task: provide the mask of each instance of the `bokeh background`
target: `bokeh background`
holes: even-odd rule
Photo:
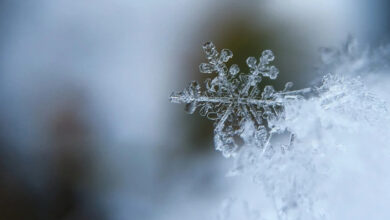
[[[320,47],[338,47],[352,35],[362,44],[374,46],[387,43],[390,36],[390,3],[385,0],[206,0],[187,1],[183,0],[162,1],[108,0],[0,0],[0,219],[75,219],[120,220],[135,219],[214,219],[223,200],[235,192],[243,193],[238,179],[225,177],[231,163],[213,149],[212,137],[213,131],[212,122],[197,115],[185,115],[182,106],[169,103],[168,97],[172,91],[181,90],[191,79],[201,80],[205,78],[198,71],[198,64],[204,61],[201,46],[205,41],[213,41],[219,49],[230,48],[235,55],[231,63],[238,63],[243,71],[247,71],[245,61],[247,56],[259,56],[264,49],[272,49],[277,57],[275,63],[280,70],[280,76],[274,83],[278,89],[287,81],[295,81],[295,89],[314,83],[321,73],[316,70]]]

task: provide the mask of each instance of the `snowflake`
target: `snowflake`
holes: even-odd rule
[[[276,58],[271,50],[264,50],[258,60],[254,57],[247,58],[246,62],[250,70],[249,73],[242,73],[236,64],[231,65],[229,69],[226,63],[233,57],[232,51],[223,48],[219,53],[213,43],[207,42],[202,46],[209,63],[203,63],[199,65],[200,72],[207,74],[217,74],[214,78],[205,80],[203,90],[197,81],[191,82],[189,86],[180,92],[173,92],[170,98],[171,102],[176,103],[186,103],[186,111],[192,115],[198,107],[200,115],[205,116],[209,119],[215,121],[214,140],[216,149],[221,151],[225,157],[234,156],[240,147],[239,140],[245,144],[254,144],[265,152],[269,146],[272,135],[276,132],[280,132],[281,128],[277,126],[279,120],[283,120],[283,111],[285,103],[289,100],[301,99],[302,95],[310,91],[310,89],[306,89],[289,91],[293,84],[290,82],[286,83],[283,91],[277,91],[271,86],[267,84],[262,91],[260,85],[263,78],[267,77],[272,80],[277,78],[279,71],[276,67],[269,64]]]

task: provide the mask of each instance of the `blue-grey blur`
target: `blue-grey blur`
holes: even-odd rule
[[[85,219],[108,220],[214,219],[216,211],[227,192],[235,187],[234,179],[226,180],[230,162],[213,149],[213,124],[206,119],[196,115],[186,116],[182,106],[171,104],[168,99],[171,92],[181,90],[193,79],[202,79],[198,71],[198,64],[204,61],[201,44],[212,40],[219,49],[228,48],[234,52],[233,62],[243,67],[247,56],[259,56],[262,50],[271,49],[277,57],[275,63],[281,73],[274,86],[281,87],[286,81],[293,81],[298,89],[311,84],[316,79],[319,48],[326,46],[337,47],[343,44],[349,36],[354,36],[360,43],[373,46],[388,43],[390,35],[390,2],[385,0],[197,0],[190,1],[180,0],[165,1],[157,0],[1,0],[0,8],[0,219],[45,219],[78,220]]]

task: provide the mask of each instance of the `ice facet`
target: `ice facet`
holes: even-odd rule
[[[257,68],[256,64],[257,62],[255,57],[248,57],[246,61],[247,64],[250,69],[255,69]]]
[[[267,64],[275,59],[273,52],[270,50],[264,50],[262,53],[261,59],[265,65],[266,64]]]
[[[279,71],[275,66],[271,66],[269,72],[269,78],[272,79],[276,79],[279,73]]]
[[[221,50],[220,60],[223,62],[228,62],[229,59],[233,57],[233,55],[232,51],[231,51],[227,49],[222,49],[224,50]]]
[[[212,42],[207,42],[203,45],[203,49],[205,53],[207,58],[210,59],[212,59],[218,56],[218,53],[215,46]]]
[[[229,70],[229,73],[234,76],[239,73],[240,70],[237,64],[233,64],[233,66],[232,64]]]
[[[266,85],[262,94],[262,98],[264,99],[268,99],[269,98],[273,95],[275,91],[273,87],[269,85],[267,85],[267,87]]]
[[[214,70],[214,66],[208,63],[203,63],[199,65],[199,69],[201,73],[207,73],[209,74],[213,72]]]

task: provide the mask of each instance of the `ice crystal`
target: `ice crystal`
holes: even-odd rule
[[[272,80],[277,78],[279,71],[276,67],[270,64],[275,58],[274,53],[270,50],[264,50],[259,59],[252,57],[247,58],[246,62],[250,70],[249,73],[243,73],[235,63],[228,68],[227,62],[233,57],[233,53],[227,49],[222,49],[219,53],[213,43],[209,42],[203,45],[203,50],[209,62],[200,64],[199,69],[201,73],[210,74],[217,74],[212,78],[208,78],[204,83],[204,88],[196,81],[191,82],[189,86],[180,92],[174,92],[170,97],[171,102],[178,103],[186,103],[186,112],[193,114],[198,107],[200,115],[205,116],[209,119],[215,121],[214,140],[216,149],[221,151],[225,157],[234,156],[240,147],[239,138],[246,144],[250,143],[254,144],[265,152],[270,144],[270,140],[275,132],[280,132],[280,128],[276,126],[278,121],[283,119],[283,111],[285,103],[289,100],[299,99],[311,89],[289,91],[293,85],[291,82],[286,83],[284,90],[280,91],[276,91],[270,84],[261,89],[260,82],[266,77]],[[254,132],[243,132],[249,130]]]

